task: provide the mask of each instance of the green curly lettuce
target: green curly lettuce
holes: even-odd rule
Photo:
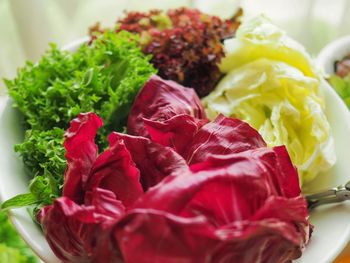
[[[27,129],[24,142],[15,146],[15,151],[20,154],[32,180],[30,184],[30,193],[14,197],[3,204],[2,209],[8,209],[33,204],[39,206],[51,203],[54,198],[61,195],[65,165],[63,142],[64,130],[68,128],[70,120],[74,118],[81,112],[96,112],[104,121],[104,126],[99,134],[97,142],[102,149],[107,145],[107,136],[112,131],[123,131],[131,105],[138,91],[149,78],[156,71],[149,61],[152,57],[144,55],[138,45],[138,36],[124,31],[118,33],[108,31],[98,36],[92,43],[83,44],[75,53],[63,51],[52,45],[50,50],[46,52],[38,63],[27,62],[23,68],[19,69],[17,77],[13,80],[5,80],[9,93],[15,105],[24,116],[24,124]]]
[[[49,130],[55,127],[66,129],[70,120],[74,118],[81,112],[95,111],[105,122],[107,129],[121,130],[125,122],[130,107],[136,94],[140,88],[155,70],[149,62],[150,58],[143,54],[137,44],[138,40],[137,36],[127,32],[116,33],[111,31],[107,31],[90,44],[83,44],[74,54],[58,49],[55,45],[51,45],[51,49],[42,57],[38,64],[27,62],[24,68],[19,70],[17,78],[11,81],[6,79],[7,87],[16,107],[24,114],[27,126],[35,130]]]
[[[62,175],[65,170],[66,165],[66,161],[64,157],[65,151],[63,146],[64,130],[59,128],[54,128],[51,130],[46,131],[32,130],[27,130],[25,134],[25,138],[23,143],[15,145],[15,151],[20,154],[25,165],[33,176],[43,176],[49,179],[53,188],[59,184],[63,183]],[[52,189],[54,193],[58,194],[60,189]],[[40,161],[39,166],[38,161]]]

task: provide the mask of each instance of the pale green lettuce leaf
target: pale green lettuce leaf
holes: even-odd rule
[[[259,59],[232,70],[224,77],[212,93],[202,100],[209,118],[213,119],[220,113],[229,116],[239,118],[247,122],[260,132],[269,146],[286,145],[292,161],[298,167],[301,184],[310,181],[318,174],[329,169],[335,162],[333,140],[330,134],[330,127],[324,112],[324,100],[318,95],[320,82],[318,78],[308,76],[302,71],[284,62],[268,59]]]
[[[236,34],[235,38],[226,40],[224,44],[226,52],[226,56],[222,61],[220,67],[221,71],[226,73],[233,69],[251,61],[261,58],[268,58],[273,60],[277,60],[285,62],[299,69],[307,76],[317,76],[317,71],[313,65],[310,57],[306,52],[303,46],[288,36],[285,31],[284,31],[272,23],[271,20],[264,16],[259,16],[243,22]]]

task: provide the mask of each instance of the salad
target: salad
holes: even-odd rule
[[[292,165],[285,147],[268,148],[259,133],[244,122],[219,115],[212,123],[208,121],[197,96],[193,92],[190,98],[187,89],[176,83],[152,76],[136,98],[129,115],[143,118],[143,125],[130,122],[134,135],[113,132],[108,136],[110,147],[98,155],[98,148],[93,140],[103,121],[94,113],[81,114],[73,120],[65,135],[67,167],[62,196],[39,211],[38,220],[51,247],[57,256],[65,262],[75,262],[85,260],[93,262],[164,262],[180,261],[193,262],[251,262],[260,255],[263,262],[284,262],[298,256],[308,241],[311,232],[305,199],[301,196],[296,169]],[[162,106],[170,110],[164,116],[155,111],[150,114],[148,105],[158,104],[156,108],[162,112]],[[168,90],[174,90],[175,94],[183,94],[174,100]],[[149,98],[156,91],[159,95]],[[270,246],[278,248],[272,252]],[[192,114],[183,112],[189,109]]]
[[[305,50],[263,16],[241,22],[241,10],[232,19],[224,20],[192,9],[182,8],[165,12],[157,10],[146,13],[130,12],[118,21],[114,29],[101,29],[98,24],[90,29],[91,41],[82,45],[75,54],[63,51],[53,45],[37,64],[27,62],[14,80],[5,80],[14,104],[23,115],[25,134],[24,142],[15,146],[15,150],[21,157],[31,178],[29,192],[16,196],[2,204],[2,210],[30,206],[33,218],[38,224],[56,256],[64,262],[282,262],[289,262],[301,256],[312,235],[313,228],[309,221],[307,203],[301,193],[301,185],[312,180],[335,163],[334,146],[328,121],[324,113],[324,103],[320,90],[320,77]]]

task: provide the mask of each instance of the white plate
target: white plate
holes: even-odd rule
[[[317,209],[311,214],[311,221],[315,228],[312,239],[298,263],[327,263],[332,262],[345,246],[349,240],[350,234],[350,202],[337,205],[328,206]],[[22,141],[23,135],[19,114],[11,106],[11,100],[7,97],[0,97],[0,152],[1,156],[0,161],[0,199],[5,200],[17,194],[27,192],[28,179],[26,175],[21,161],[13,150],[13,145]],[[326,100],[327,114],[332,128],[335,141],[337,160],[335,167],[328,173],[321,176],[314,183],[307,185],[308,191],[315,191],[326,188],[333,187],[346,182],[350,179],[349,165],[350,133],[350,120],[348,111],[346,107],[328,84],[324,83],[324,93]],[[11,211],[11,218],[17,229],[28,244],[43,261],[53,263],[59,262],[50,249],[38,226],[35,225],[24,208]],[[66,47],[71,51],[75,51],[78,46],[87,39],[82,39]]]

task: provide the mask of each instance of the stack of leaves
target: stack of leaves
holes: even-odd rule
[[[109,135],[110,147],[99,155],[94,139],[103,122],[95,113],[83,113],[73,120],[65,135],[65,143],[67,162],[63,195],[52,204],[41,209],[37,218],[53,251],[63,262],[217,262],[221,263],[232,262],[248,263],[255,262],[269,262],[280,263],[289,262],[299,257],[311,234],[306,201],[301,195],[297,173],[284,146],[269,148],[257,131],[242,121],[220,115],[212,123],[206,119],[203,107],[195,93],[171,81],[165,81],[154,75],[146,84],[135,100],[129,119],[143,119],[142,123],[130,121],[127,128],[135,135],[114,132]]]
[[[147,13],[135,12],[130,12],[126,14],[125,18],[118,20],[118,31],[123,30],[140,34],[140,43],[144,53],[153,55],[152,62],[155,67],[159,70],[159,74],[162,78],[173,80],[185,86],[194,88],[200,97],[207,95],[214,87],[220,78],[221,74],[218,67],[219,62],[224,55],[224,51],[222,43],[223,39],[233,36],[240,23],[239,18],[242,13],[241,9],[233,18],[227,20],[223,20],[215,16],[211,16],[194,9],[180,8],[181,9],[170,10],[166,12],[158,10],[153,10]],[[90,29],[93,37],[95,31],[101,31],[98,25]]]
[[[18,206],[33,204],[50,204],[53,199],[61,195],[66,160],[64,159],[63,135],[69,121],[81,112],[94,111],[104,118],[106,124],[98,140],[98,145],[102,148],[106,146],[106,134],[113,130],[122,131],[126,124],[128,113],[135,96],[139,90],[155,70],[149,62],[150,58],[144,55],[138,45],[138,36],[125,32],[116,33],[112,31],[108,31],[103,34],[99,35],[92,45],[84,44],[74,53],[63,51],[53,45],[37,64],[29,62],[19,70],[17,78],[11,81],[6,79],[7,87],[16,107],[23,113],[26,131],[24,143],[15,146],[15,150],[21,155],[31,175],[34,179],[30,185],[30,193],[19,196],[9,203]]]
[[[214,119],[218,114],[238,118],[247,122],[259,131],[269,146],[286,145],[293,162],[297,166],[301,183],[304,184],[313,180],[320,174],[329,170],[336,163],[336,157],[334,149],[334,142],[329,121],[325,113],[325,101],[322,95],[322,88],[323,82],[314,65],[311,58],[302,46],[287,35],[285,31],[275,25],[266,16],[258,16],[244,21],[237,31],[236,37],[225,41],[225,46],[227,53],[220,66],[221,70],[227,73],[212,92],[206,97],[202,101],[209,119]]]
[[[0,212],[0,263],[33,263],[38,262],[36,258],[20,237],[14,228],[9,221],[6,214],[4,212]]]

